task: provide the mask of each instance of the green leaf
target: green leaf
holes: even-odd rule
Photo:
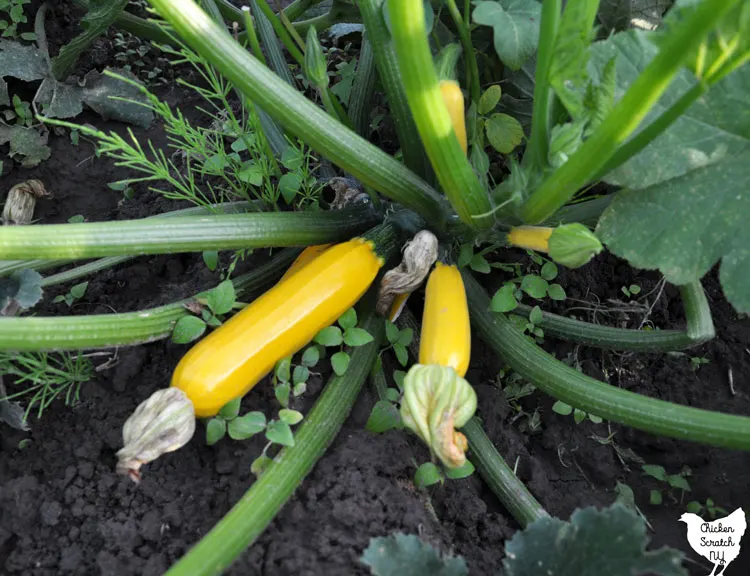
[[[227,420],[231,420],[237,417],[239,413],[242,396],[231,401],[221,408],[219,415],[222,419]]]
[[[580,424],[586,417],[586,413],[582,410],[575,408],[573,413],[576,424]]]
[[[512,311],[519,305],[515,297],[515,286],[509,283],[502,286],[495,294],[492,299],[490,307],[493,312],[503,313]]]
[[[370,342],[372,342],[373,338],[367,331],[361,328],[354,327],[354,328],[347,329],[344,335],[344,341],[347,346],[355,347],[364,345]]]
[[[292,356],[287,357],[283,358],[276,363],[275,370],[275,375],[277,379],[281,382],[289,382],[291,375],[291,364]]]
[[[499,85],[496,84],[491,86],[481,95],[478,108],[478,113],[484,115],[492,112],[499,102],[502,94],[502,91]]]
[[[586,69],[589,58],[589,47],[595,33],[593,26],[599,2],[598,0],[581,0],[567,3],[560,22],[555,39],[549,73],[550,84],[559,98],[573,118],[578,118],[581,111],[581,91],[587,79]]]
[[[659,490],[653,489],[650,492],[649,503],[652,505],[661,505],[663,500],[662,494]]]
[[[420,540],[417,536],[398,533],[385,537],[372,538],[367,548],[360,559],[362,563],[370,567],[371,575],[376,576],[464,576],[470,574],[462,557],[441,556],[432,546]]]
[[[464,244],[460,246],[460,251],[458,259],[458,267],[464,267],[468,265],[472,261],[473,255],[473,244]]]
[[[47,144],[48,140],[48,131],[41,132],[37,127],[29,128],[19,125],[6,125],[0,122],[0,145],[9,144],[10,148],[8,156],[18,160],[22,167],[29,168],[34,167],[50,157],[51,151]]]
[[[502,154],[509,154],[522,142],[524,135],[523,129],[520,123],[514,117],[501,113],[496,113],[487,119],[485,124],[487,137],[490,143],[495,150]]]
[[[539,25],[541,17],[541,5],[535,0],[500,0],[498,1],[482,1],[477,4],[473,12],[473,20],[476,24],[490,26],[494,29],[494,44],[495,50],[503,63],[513,70],[517,70],[536,52],[539,36]]]
[[[304,155],[302,151],[294,147],[290,146],[282,151],[281,164],[287,169],[291,171],[299,170],[302,166],[304,162]]]
[[[396,342],[393,346],[393,349],[398,361],[402,366],[406,366],[408,362],[408,352],[405,346]]]
[[[279,180],[278,187],[281,194],[287,204],[292,204],[302,185],[302,178],[296,173],[291,172],[283,175]]]
[[[745,152],[726,156],[722,161],[713,163],[678,178],[640,190],[625,190],[618,193],[599,221],[596,234],[613,253],[640,269],[659,269],[670,283],[681,285],[700,279],[721,259],[719,276],[725,296],[738,312],[750,313],[750,248],[750,229],[747,225],[747,216],[750,212],[750,169],[750,145]]]
[[[474,473],[475,469],[472,463],[467,460],[464,465],[456,468],[445,468],[444,471],[446,477],[452,480],[456,480],[465,478],[470,476]]]
[[[548,285],[547,281],[539,276],[533,275],[528,275],[523,277],[521,284],[521,290],[536,299],[541,299],[545,297],[547,293]]]
[[[271,442],[285,446],[294,446],[295,443],[292,431],[290,427],[286,422],[279,420],[276,420],[269,422],[266,428],[266,438]]]
[[[120,121],[136,125],[147,129],[152,121],[154,116],[152,111],[144,105],[147,101],[146,96],[140,91],[140,83],[133,73],[123,69],[111,68],[105,68],[104,73],[93,70],[86,74],[83,83],[83,87],[76,87],[76,92],[68,95],[67,98],[78,98],[99,115],[110,120]],[[116,76],[124,77],[135,83],[135,85],[125,82]],[[56,117],[64,117],[61,110]],[[62,99],[59,94],[53,101]],[[111,77],[108,73],[116,75]]]
[[[251,471],[258,479],[266,469],[272,464],[273,460],[264,454],[263,454],[252,462],[251,467]]]
[[[225,436],[227,427],[226,422],[220,418],[213,418],[208,421],[206,429],[206,443],[210,446],[215,444]]]
[[[203,251],[202,255],[204,262],[210,271],[215,271],[218,266],[218,251]]]
[[[262,166],[253,161],[246,161],[241,167],[241,168],[237,174],[237,178],[242,182],[250,184],[253,186],[258,187],[263,184],[263,170]],[[223,168],[218,166],[216,167],[220,170]]]
[[[236,293],[232,281],[228,279],[222,282],[208,292],[206,296],[208,306],[214,314],[218,315],[225,314],[231,311],[236,301]]]
[[[540,274],[545,280],[550,281],[554,280],[558,274],[558,270],[557,265],[552,262],[546,262],[541,269]]]
[[[354,308],[350,308],[338,319],[338,323],[342,329],[347,330],[356,326],[357,322],[357,316],[356,312]]]
[[[290,426],[294,426],[303,420],[303,414],[298,411],[294,410],[287,409],[283,409],[279,411],[279,416],[280,420],[286,423]]]
[[[0,279],[0,314],[5,310],[9,310],[17,306],[19,309],[30,309],[41,300],[43,294],[42,285],[43,278],[37,271],[29,269],[25,269],[13,272],[10,277]]]
[[[404,385],[404,380],[406,373],[400,370],[394,370],[393,375],[393,379],[400,391],[403,391]]]
[[[306,366],[302,365],[297,365],[294,369],[292,379],[293,384],[297,385],[296,384],[307,381],[309,377],[309,370]]]
[[[331,364],[334,371],[336,375],[340,376],[344,374],[347,370],[351,359],[348,353],[340,351],[331,356]]]
[[[573,407],[561,401],[557,401],[553,404],[552,409],[556,413],[565,416],[570,415],[573,411]]]
[[[233,419],[229,423],[228,428],[229,436],[235,440],[244,440],[264,430],[266,426],[266,419],[264,414],[258,411],[254,411]]]
[[[307,383],[305,382],[300,382],[296,384],[295,384],[292,389],[292,393],[294,397],[298,397],[302,395],[306,392],[307,388]]]
[[[397,342],[398,343],[404,346],[409,346],[413,339],[413,328],[404,328],[400,333]]]
[[[386,393],[386,399],[392,403],[395,403],[399,401],[400,397],[400,395],[399,390],[397,390],[393,388],[387,388]]]
[[[398,409],[390,401],[381,400],[374,405],[365,427],[367,431],[378,434],[393,429],[399,428],[401,424],[401,419]]]
[[[443,476],[438,466],[431,462],[426,462],[419,466],[415,473],[414,480],[415,486],[418,488],[424,488],[443,481]]]
[[[566,293],[562,286],[558,284],[552,284],[548,286],[547,293],[549,297],[553,300],[558,301],[563,301],[567,298]]]
[[[703,508],[703,507],[699,502],[695,501],[690,501],[686,506],[686,511],[695,514],[700,514]]]
[[[206,323],[198,317],[188,315],[181,318],[175,324],[172,334],[172,341],[178,344],[185,344],[193,341],[201,337],[206,329]]]
[[[529,524],[525,530],[517,532],[505,545],[506,555],[503,563],[507,576],[537,576],[541,574],[553,574],[557,576],[590,576],[606,574],[610,576],[687,576],[687,571],[682,567],[683,553],[666,547],[653,551],[645,551],[648,541],[644,522],[636,513],[618,503],[604,510],[598,510],[593,507],[575,510],[569,523],[553,517],[542,518]],[[597,560],[594,568],[592,564],[593,558]]]
[[[538,306],[534,306],[531,311],[529,317],[529,321],[534,324],[538,324],[543,321],[543,314],[541,308]]]
[[[71,287],[70,292],[71,296],[75,299],[81,299],[85,294],[88,286],[88,282],[82,282]]]
[[[284,382],[279,384],[274,388],[274,392],[277,400],[281,405],[285,407],[288,406],[290,396],[291,392],[291,386],[289,382]]]
[[[389,343],[393,344],[398,341],[400,335],[400,331],[396,325],[390,321],[386,319],[385,323],[386,331],[386,337]]]
[[[470,264],[471,269],[479,273],[487,274],[491,271],[491,267],[483,255],[479,254],[475,254],[472,258]]]
[[[666,482],[667,480],[667,475],[664,467],[657,465],[653,465],[643,464],[642,469],[645,474],[654,478],[658,480]]]
[[[35,46],[27,45],[9,40],[0,39],[0,78],[10,76],[26,82],[31,82],[43,79],[48,73],[47,64],[43,55]]]
[[[315,336],[314,341],[319,344],[329,347],[342,345],[343,339],[343,335],[341,329],[335,326],[330,326],[323,329]]]
[[[668,478],[669,485],[675,488],[685,491],[690,491],[691,489],[689,484],[687,480],[683,476],[679,475],[670,475]]]
[[[320,358],[320,353],[317,347],[313,346],[309,346],[305,351],[302,356],[301,362],[305,366],[311,368],[317,365]]]

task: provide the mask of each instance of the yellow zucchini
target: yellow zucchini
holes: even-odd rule
[[[512,227],[507,237],[509,244],[518,247],[537,251],[547,253],[549,248],[549,240],[554,228],[545,227],[527,226]]]
[[[440,88],[442,96],[449,113],[455,134],[465,154],[467,153],[467,136],[465,120],[464,98],[460,86],[455,81],[449,80],[444,80],[440,82]]]
[[[193,404],[197,418],[214,416],[227,402],[244,395],[275,367],[277,361],[295,353],[309,343],[320,330],[330,325],[359,300],[374,280],[383,264],[372,241],[357,238],[330,248],[288,276],[193,347],[180,361],[174,372],[171,385],[184,391]]]
[[[419,364],[426,365],[434,364],[451,367],[463,378],[469,366],[471,347],[471,338],[468,306],[463,281],[459,270],[454,266],[437,262],[429,278],[426,286],[419,355]]]
[[[328,249],[333,244],[324,244],[322,245],[315,245],[309,246],[302,251],[302,252],[295,260],[289,268],[279,280],[283,280],[287,278],[304,266],[304,265],[313,260]]]

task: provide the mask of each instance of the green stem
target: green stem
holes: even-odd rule
[[[369,35],[365,31],[363,38],[359,59],[349,101],[349,116],[356,132],[365,139],[369,138],[370,132],[370,116],[375,86],[377,79],[377,72],[374,59],[373,50]]]
[[[461,428],[461,432],[465,435],[469,443],[470,459],[482,477],[502,504],[523,528],[536,520],[550,516],[513,472],[486,434],[477,418],[473,417]]]
[[[278,18],[290,36],[304,54],[305,48],[305,42],[295,28],[286,15],[282,9],[278,14]]]
[[[136,16],[126,11],[122,11],[114,22],[115,27],[130,33],[142,39],[151,41],[165,45],[173,45],[175,41],[173,37],[160,25]]]
[[[566,205],[558,211],[549,219],[544,223],[549,226],[555,226],[559,224],[570,223],[581,223],[591,228],[595,228],[600,216],[611,203],[615,194],[609,194],[600,197],[571,204]]]
[[[469,30],[463,19],[457,6],[455,0],[446,0],[448,8],[455,25],[460,38],[463,49],[467,69],[468,81],[468,85],[470,88],[471,101],[478,105],[481,94],[479,71]]]
[[[370,39],[374,58],[394,122],[396,133],[402,152],[404,164],[413,172],[422,177],[427,176],[425,151],[411,113],[402,81],[396,54],[391,37],[383,17],[384,0],[360,0],[359,5],[361,15],[364,22],[367,35]]]
[[[257,248],[279,246],[301,246],[339,241],[361,232],[375,221],[375,214],[369,206],[329,212],[288,212],[218,215],[207,217],[181,216],[158,222],[149,219],[92,223],[0,227],[0,255],[5,259],[37,258],[42,259],[84,259],[108,256],[154,254]]]
[[[549,138],[552,120],[550,106],[554,96],[549,83],[549,72],[554,55],[554,46],[561,15],[561,0],[543,0],[535,78],[531,133],[528,145],[524,154],[524,162],[529,163],[537,172],[542,170],[548,165],[548,156]]]
[[[87,19],[88,24],[81,33],[61,48],[57,56],[52,59],[52,75],[59,81],[65,81],[72,72],[79,57],[91,44],[113,24],[115,23],[127,4],[129,0],[112,0],[108,3],[96,5],[95,13],[91,13],[92,9],[88,7],[91,18]]]
[[[370,375],[370,380],[373,387],[379,400],[382,401],[387,401],[387,388],[388,390],[387,382],[384,371],[383,372],[382,365],[378,370]]]
[[[260,45],[253,21],[249,6],[243,6],[242,9],[245,28],[250,46],[253,53],[256,58],[265,65],[269,66]]]
[[[258,27],[258,33],[268,55],[270,68],[281,78],[287,82],[289,86],[296,87],[295,81],[282,50],[280,42],[276,36],[273,27],[268,19],[260,9],[256,0],[250,0],[253,14]]]
[[[372,315],[366,320],[363,327],[375,338],[370,344],[353,349],[349,368],[344,376],[333,376],[311,410],[294,434],[295,445],[284,448],[246,493],[210,532],[167,572],[164,576],[204,576],[220,574],[250,545],[259,537],[286,503],[336,437],[349,414],[377,355],[383,332],[383,320]]]
[[[739,0],[706,0],[699,4],[689,17],[664,40],[659,52],[630,86],[625,94],[594,133],[563,166],[553,172],[528,198],[522,207],[521,216],[526,223],[535,224],[546,220],[578,191],[596,176],[656,103],[680,70],[686,59],[715,25]]]
[[[282,23],[265,0],[255,0],[259,8],[271,24],[276,35],[286,48],[292,58],[298,63],[300,67],[304,68],[304,55],[287,31]]]
[[[289,20],[293,22],[300,17],[311,8],[321,3],[324,0],[296,0],[283,10]]]
[[[0,317],[0,348],[17,351],[52,351],[109,348],[141,344],[156,341],[170,336],[176,321],[190,313],[185,307],[190,298],[167,305],[140,311],[115,314],[47,317]],[[287,249],[280,252],[270,261],[247,274],[235,278],[232,282],[239,296],[255,295],[273,284],[292,263],[299,253],[299,249]]]
[[[392,35],[409,105],[429,159],[443,190],[462,221],[472,227],[485,229],[493,226],[494,220],[489,197],[470,165],[454,132],[450,116],[443,100],[426,33],[423,0],[388,0]]]
[[[584,375],[549,355],[515,327],[512,321],[503,315],[490,313],[490,301],[485,291],[465,269],[463,275],[472,318],[472,324],[478,333],[513,370],[547,394],[574,407],[609,420],[659,435],[733,449],[750,450],[750,418],[689,407],[651,398],[609,385]]]
[[[273,117],[278,123],[363,183],[417,213],[440,231],[446,226],[448,215],[442,198],[422,180],[393,158],[328,117],[326,113],[289,86],[249,54],[190,0],[150,0],[151,4],[169,21],[184,41],[221,72],[224,77]]]
[[[661,352],[686,349],[699,345],[713,338],[715,334],[709,306],[699,281],[681,288],[687,321],[687,330],[646,330],[624,329],[589,323],[542,311],[542,321],[537,324],[547,335],[576,343],[607,349],[647,352]],[[512,313],[529,317],[533,307],[520,304]]]

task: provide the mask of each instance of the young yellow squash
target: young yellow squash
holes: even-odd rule
[[[315,245],[309,246],[303,250],[284,274],[280,280],[284,280],[293,274],[309,262],[313,260],[328,249],[332,244],[324,244],[322,245]]]
[[[463,281],[459,270],[454,266],[437,262],[427,282],[422,323],[419,357],[419,364],[426,365],[435,364],[452,367],[463,378],[469,366],[471,347],[471,338],[468,306]]]
[[[465,120],[464,98],[460,86],[455,81],[449,80],[444,80],[440,82],[440,88],[443,99],[448,110],[455,133],[464,153],[467,154],[467,136]]]
[[[257,382],[271,371],[279,360],[297,352],[311,341],[320,330],[330,325],[359,300],[376,277],[383,263],[371,241],[358,238],[331,247],[276,285],[197,344],[182,358],[174,372],[171,385],[184,391],[193,404],[197,418],[214,416],[229,401],[245,395]]]
[[[554,228],[547,227],[525,226],[513,227],[508,234],[507,239],[509,243],[513,246],[537,251],[547,253],[549,248],[549,240]]]

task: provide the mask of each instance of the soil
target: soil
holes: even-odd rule
[[[210,448],[205,442],[202,423],[190,445],[147,466],[140,486],[114,474],[115,453],[121,446],[121,427],[134,408],[155,390],[168,384],[173,369],[188,347],[165,341],[114,352],[116,360],[96,356],[93,363],[105,367],[81,388],[79,402],[70,407],[58,400],[24,433],[3,426],[0,438],[0,572],[11,575],[103,574],[110,575],[161,575],[210,529],[254,482],[249,465],[262,451],[262,439],[236,442],[225,439]],[[473,575],[498,574],[505,542],[519,527],[477,475],[420,492],[413,486],[414,463],[428,460],[428,452],[414,438],[396,430],[376,437],[363,429],[375,397],[366,387],[335,442],[259,540],[240,557],[228,573],[240,575],[349,575],[369,573],[357,560],[371,538],[398,531],[417,534],[444,551],[464,556]],[[537,392],[511,405],[496,380],[502,364],[475,336],[472,367],[467,376],[480,396],[478,412],[491,439],[549,513],[567,519],[576,507],[610,505],[617,482],[628,483],[651,526],[652,548],[668,545],[686,551],[690,574],[706,574],[711,569],[688,548],[684,525],[677,521],[687,501],[711,499],[729,512],[740,506],[750,510],[750,458],[748,454],[664,439],[613,424],[580,423],[552,411],[553,400]],[[585,373],[642,394],[702,408],[750,415],[750,320],[739,317],[724,300],[714,271],[705,279],[718,337],[686,355],[616,354],[550,340],[543,345],[561,359],[576,360]],[[131,201],[105,185],[125,177],[128,172],[94,156],[90,143],[71,146],[67,136],[51,137],[52,157],[36,169],[13,168],[2,179],[3,191],[25,179],[40,178],[55,196],[38,204],[37,216],[44,223],[62,222],[79,213],[91,221],[136,218],[182,207],[140,187]],[[40,315],[89,314],[135,310],[175,300],[216,284],[219,274],[208,271],[199,255],[142,257],[90,278],[87,294],[71,308],[50,302],[70,286],[50,288],[35,312]],[[638,284],[643,290],[637,298],[654,303],[659,279],[656,274],[635,271],[611,255],[602,255],[582,270],[560,273],[569,299],[548,309],[590,320],[637,327],[645,314],[634,309],[620,287]],[[620,460],[614,447],[591,438],[611,435],[622,454],[625,449],[673,474],[689,466],[691,492],[665,494],[663,505],[649,505],[649,492],[660,484],[642,474],[637,463]],[[677,292],[667,285],[647,318],[660,328],[680,326],[684,321]],[[269,415],[278,408],[269,382],[263,382],[243,400],[243,410],[263,410]],[[199,118],[192,95],[165,85],[157,93],[170,104],[179,106],[191,120]],[[325,376],[311,380],[308,392],[292,406],[307,412],[322,386]],[[750,572],[750,544],[726,572],[727,576],[740,576]],[[542,428],[531,434],[523,417],[514,419],[518,408],[529,414],[539,409]],[[134,130],[137,136],[164,146],[165,138],[156,124],[149,130]],[[78,120],[123,132],[125,127],[86,114]],[[483,280],[490,290],[505,279],[501,271]],[[691,368],[690,355],[710,360],[696,371]]]

